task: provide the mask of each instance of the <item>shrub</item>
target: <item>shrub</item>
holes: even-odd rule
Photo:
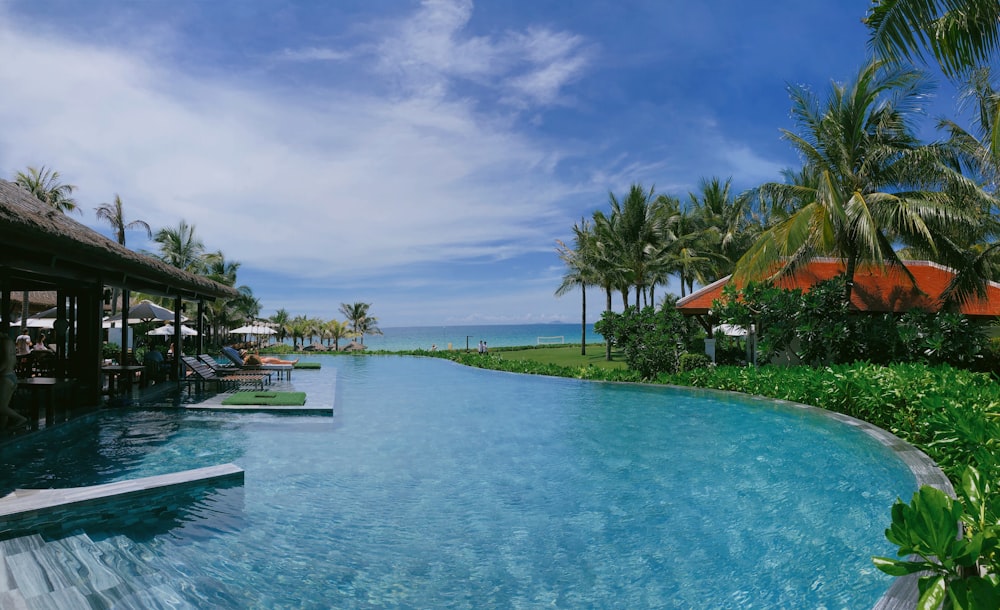
[[[104,343],[102,347],[102,357],[105,359],[119,359],[121,352],[121,348],[118,343]]]
[[[681,355],[679,361],[679,372],[685,372],[700,368],[711,366],[711,360],[705,353],[693,353],[689,352]]]
[[[723,290],[723,299],[713,302],[713,310],[722,322],[749,328],[753,325],[757,331],[759,361],[765,362],[782,353],[791,353],[803,363],[815,366],[845,363],[863,360],[881,364],[904,362],[946,363],[965,368],[981,368],[980,362],[987,342],[980,323],[958,313],[912,311],[902,315],[856,312],[844,301],[845,277],[839,276],[817,284],[808,292],[777,288],[767,283],[750,283],[741,290],[730,285]]]
[[[660,373],[677,371],[681,354],[685,352],[689,343],[696,334],[693,322],[678,312],[675,307],[676,299],[665,298],[659,310],[649,306],[639,311],[631,307],[620,314],[606,311],[595,325],[595,331],[602,335],[622,352],[629,369],[635,371],[644,379],[653,379]]]

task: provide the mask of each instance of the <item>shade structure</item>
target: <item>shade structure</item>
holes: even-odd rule
[[[277,334],[275,330],[266,326],[260,325],[246,325],[229,331],[230,334],[239,334],[262,335],[270,335]]]
[[[164,307],[155,304],[148,300],[143,300],[129,308],[128,321],[129,324],[133,324],[145,322],[156,321],[172,322],[175,318],[174,312]],[[107,321],[116,322],[121,320],[122,316],[120,313],[107,319]],[[182,322],[188,318],[182,316],[181,318]]]
[[[175,327],[170,323],[147,332],[146,334],[152,336],[175,336],[176,332]],[[181,324],[180,328],[181,332],[181,336],[197,336],[199,332]]]

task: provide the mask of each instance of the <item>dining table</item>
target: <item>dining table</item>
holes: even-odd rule
[[[145,367],[141,365],[102,365],[101,370],[108,379],[108,394],[112,396],[116,395],[116,381],[117,383],[117,393],[121,393],[130,392],[135,380],[136,376],[143,371]]]
[[[55,422],[56,401],[71,391],[75,384],[75,380],[70,378],[47,377],[46,376],[18,378],[18,390],[28,391],[32,395],[29,404],[30,411],[29,420],[29,425],[33,431],[38,428],[40,411],[44,410],[46,427],[52,426]]]

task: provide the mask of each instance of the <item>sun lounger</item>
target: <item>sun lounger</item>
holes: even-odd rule
[[[291,371],[295,367],[291,364],[262,364],[256,365],[248,364],[243,360],[238,351],[231,347],[226,346],[221,349],[223,355],[235,365],[243,370],[257,370],[276,371],[280,380],[284,374],[285,379],[291,379]]]
[[[190,356],[183,356],[181,359],[185,366],[191,371],[191,375],[186,377],[189,382],[215,382],[220,392],[223,388],[264,390],[265,375],[218,375],[206,365],[195,358]]]
[[[204,364],[218,375],[223,376],[230,375],[228,376],[241,375],[248,376],[266,375],[266,383],[271,384],[273,372],[267,370],[254,367],[238,367],[231,365],[223,365],[207,354],[198,354],[197,359]]]

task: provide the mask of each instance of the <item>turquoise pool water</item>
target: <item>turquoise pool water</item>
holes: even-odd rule
[[[245,487],[209,496],[180,517],[130,534],[141,555],[156,559],[177,583],[184,602],[194,607],[255,608],[857,608],[872,607],[891,581],[872,567],[870,556],[893,553],[883,536],[893,500],[911,495],[917,485],[906,466],[862,432],[814,414],[762,401],[668,389],[521,376],[469,369],[439,360],[397,357],[321,358],[324,370],[296,372],[292,383],[315,401],[333,390],[327,372],[337,367],[335,417],[144,410],[110,413],[63,429],[45,450],[25,448],[1,474],[6,487],[76,486],[234,461],[246,471]],[[90,532],[95,539],[120,532]],[[75,463],[73,476],[58,475]]]

